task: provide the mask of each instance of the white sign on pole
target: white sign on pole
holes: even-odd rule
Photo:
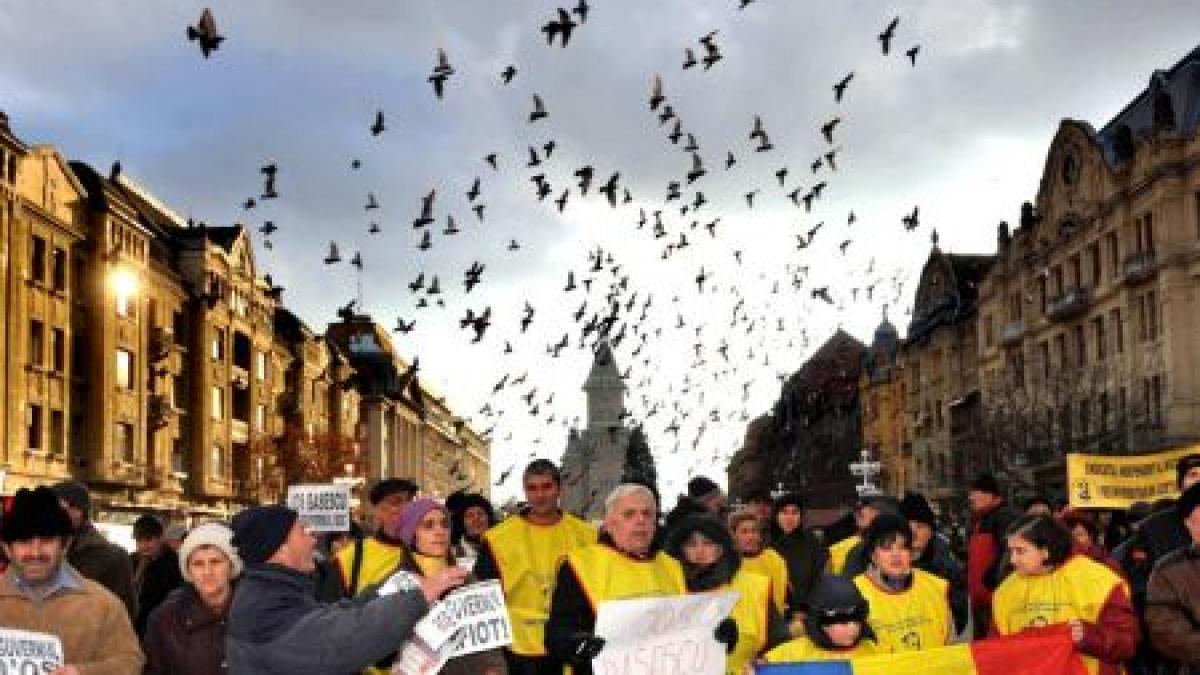
[[[300,521],[306,525],[312,532],[347,532],[350,528],[350,487],[344,484],[301,484],[288,487],[287,505],[298,512]]]
[[[57,636],[14,629],[0,628],[0,675],[41,675],[52,672],[65,664],[61,642]]]
[[[738,598],[738,593],[729,592],[658,598],[646,598],[602,603],[598,608],[595,633],[606,640],[605,645],[593,662],[594,675],[637,675],[648,673],[659,675],[724,675],[726,665],[726,651],[714,636],[717,625],[729,615]]]

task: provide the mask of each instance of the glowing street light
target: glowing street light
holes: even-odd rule
[[[118,313],[126,316],[129,312],[130,302],[138,291],[139,283],[137,275],[132,269],[123,266],[113,269],[109,274],[109,281],[114,293]]]

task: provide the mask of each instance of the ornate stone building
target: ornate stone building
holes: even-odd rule
[[[997,263],[981,289],[978,349],[984,374],[984,398],[998,454],[991,461],[1020,484],[1060,495],[1064,487],[1063,454],[1072,450],[1115,453],[1140,452],[1197,441],[1200,434],[1200,241],[1200,53],[1198,48],[1169,69],[1152,72],[1148,86],[1099,131],[1079,120],[1063,120],[1050,145],[1035,202],[1024,207],[1017,228],[999,225]]]
[[[904,488],[920,492],[949,509],[957,508],[956,501],[963,496],[962,482],[975,469],[969,459],[978,443],[975,432],[980,403],[976,325],[979,285],[992,263],[993,256],[942,253],[934,232],[931,252],[922,270],[917,288],[912,317],[901,351],[906,393],[905,407],[911,436],[912,458]]]
[[[0,389],[0,494],[73,476],[90,483],[101,518],[129,521],[138,511],[224,515],[246,503],[278,501],[291,480],[345,480],[359,485],[380,476],[412,475],[435,496],[460,488],[489,492],[488,444],[414,378],[416,370],[395,359],[385,332],[374,326],[375,340],[386,345],[396,371],[410,375],[391,378],[388,406],[403,411],[389,428],[378,425],[380,398],[360,345],[332,327],[329,336],[317,335],[281,305],[281,292],[258,271],[247,231],[242,226],[210,227],[184,220],[115,165],[106,175],[81,162],[68,162],[52,148],[21,143],[0,112],[0,307],[6,319],[0,346],[7,358],[0,364],[6,386]],[[366,450],[381,459],[370,465]]]
[[[880,487],[886,494],[897,495],[903,494],[908,476],[908,460],[911,456],[911,445],[907,437],[906,390],[899,354],[900,340],[897,328],[887,319],[885,307],[885,315],[864,358],[860,388],[860,397],[862,404],[862,447],[872,452],[875,459],[881,463]]]
[[[624,400],[626,388],[608,341],[601,341],[596,350],[591,370],[583,386],[587,399],[587,427],[581,430],[571,429],[562,462],[564,477],[563,507],[586,518],[602,518],[604,498],[622,481],[631,432],[623,423],[626,414]]]
[[[742,500],[749,491],[759,489],[806,494],[812,508],[825,510],[848,506],[855,501],[856,493],[848,465],[859,459],[862,442],[859,386],[866,346],[839,328],[785,383],[771,415],[751,422],[744,447],[732,458],[728,472],[730,498]]]

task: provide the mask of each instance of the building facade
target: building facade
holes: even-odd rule
[[[908,461],[911,457],[912,448],[907,436],[906,387],[900,360],[900,340],[897,328],[887,319],[886,312],[864,359],[860,383],[860,399],[862,403],[862,447],[872,453],[872,457],[882,465],[878,484],[885,494],[896,495],[903,494],[909,476]]]
[[[115,166],[104,175],[84,163],[66,161],[54,148],[23,144],[0,112],[0,308],[4,315],[0,431],[6,441],[0,451],[0,493],[74,477],[89,483],[101,518],[131,521],[137,512],[154,511],[180,515],[225,515],[245,504],[280,501],[291,482],[342,480],[358,486],[383,476],[412,475],[434,496],[460,489],[489,493],[489,444],[415,379],[415,367],[395,366],[412,377],[394,377],[385,393],[390,425],[371,436],[370,420],[380,420],[381,399],[371,385],[372,371],[337,330],[318,336],[281,304],[281,289],[270,284],[257,267],[249,234],[243,226],[211,227],[186,221]]]
[[[1200,52],[1198,48],[1170,69],[1153,72],[1147,87],[1099,132],[1085,122],[1064,119],[1050,145],[1035,203],[1024,206],[1018,226],[999,225],[997,265],[982,287],[978,329],[985,404],[994,430],[1020,428],[1021,434],[996,434],[996,467],[1029,488],[1061,496],[1065,489],[1063,463],[1065,452],[1138,453],[1195,442],[1200,436],[1200,235],[1200,83]]]

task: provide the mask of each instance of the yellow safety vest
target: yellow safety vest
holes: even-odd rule
[[[997,631],[1002,635],[1018,633],[1028,628],[1065,623],[1073,619],[1096,624],[1107,600],[1116,588],[1121,587],[1129,595],[1128,583],[1108,567],[1083,555],[1074,555],[1056,569],[1046,574],[1034,576],[1023,576],[1012,572],[993,593],[992,613]],[[1079,654],[1089,673],[1100,673],[1100,663],[1095,657]]]
[[[767,548],[754,557],[743,556],[741,569],[763,575],[770,581],[772,597],[777,610],[782,615],[785,611],[789,585],[789,580],[787,563],[781,555],[773,549]]]
[[[873,642],[868,639],[861,639],[856,646],[848,649],[828,650],[812,642],[810,638],[803,636],[789,641],[769,651],[765,656],[765,660],[770,663],[786,663],[795,662],[845,660],[864,656],[868,656],[880,653],[879,647]]]
[[[565,513],[555,525],[535,525],[522,516],[510,517],[483,535],[483,541],[497,565],[513,628],[513,643],[510,649],[516,654],[526,656],[545,656],[544,630],[558,566],[569,551],[596,543],[597,531],[591,524]]]
[[[762,653],[766,646],[770,629],[768,616],[771,600],[771,582],[764,576],[758,573],[745,570],[744,566],[735,575],[729,584],[720,590],[731,590],[739,593],[739,598],[732,611],[731,615],[738,627],[738,640],[733,651],[727,656],[726,675],[743,675],[747,666]]]
[[[568,552],[564,564],[569,566],[582,587],[594,613],[603,602],[641,598],[683,595],[687,592],[682,568],[676,559],[662,552],[645,561],[634,559],[605,544],[595,544]],[[573,675],[574,669],[568,666],[564,668],[564,675]]]
[[[924,650],[948,645],[952,636],[952,625],[948,597],[948,582],[935,575],[919,570],[914,570],[912,583],[908,590],[895,592],[882,588],[865,573],[855,577],[854,582],[869,604],[869,624],[877,636],[881,652],[886,653]]]
[[[368,537],[363,540],[359,577],[355,588],[350,589],[350,595],[356,595],[362,590],[384,581],[398,570],[405,557],[404,548],[385,543],[374,537]],[[351,544],[342,548],[335,557],[344,588],[350,584],[356,547]],[[365,675],[387,675],[388,670],[369,667],[361,671]]]
[[[860,535],[853,535],[841,540],[829,547],[829,564],[830,572],[835,575],[841,575],[845,569],[846,561],[850,553],[861,541]]]

